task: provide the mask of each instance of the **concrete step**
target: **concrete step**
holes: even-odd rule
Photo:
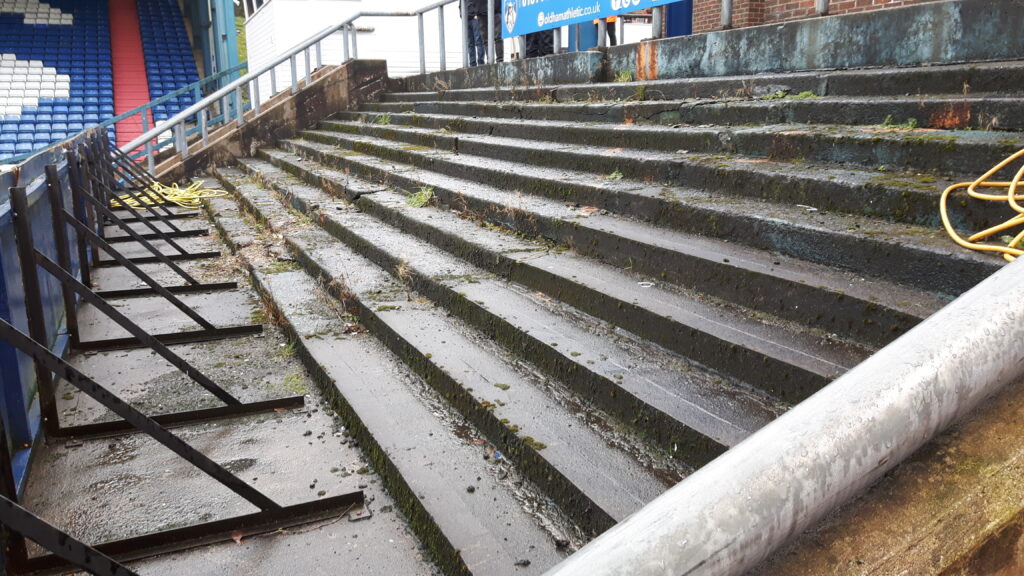
[[[469,134],[552,142],[584,142],[591,146],[617,147],[674,152],[681,150],[706,154],[734,154],[792,162],[821,162],[862,166],[874,170],[883,165],[890,170],[922,172],[950,175],[974,174],[995,164],[1024,146],[1024,139],[1018,135],[991,131],[942,131],[920,129],[792,124],[741,127],[592,123],[535,120],[528,123],[509,119],[426,114],[343,111],[333,117],[344,122],[325,121],[320,124],[321,129],[364,133],[394,131],[410,126],[426,130],[444,130],[457,139]],[[370,128],[355,128],[354,123],[370,124]]]
[[[686,150],[658,151],[643,147],[612,147],[478,135],[451,135],[420,128],[379,126],[370,124],[333,122],[324,125],[325,130],[303,131],[302,137],[326,144],[335,145],[405,163],[420,163],[428,156],[433,164],[458,162],[460,158],[491,166],[495,160],[519,165],[519,173],[526,178],[539,174],[571,180],[577,175],[586,174],[586,180],[603,179],[618,180],[627,179],[654,187],[680,186],[744,198],[756,198],[784,204],[806,204],[824,210],[934,227],[940,222],[936,205],[939,195],[952,181],[934,176],[800,162],[775,161],[732,154],[698,154]],[[981,228],[1006,220],[999,207],[994,205],[951,216],[963,223]],[[435,151],[450,152],[455,159],[439,158]]]
[[[514,235],[480,228],[487,225],[466,208],[467,196],[446,193],[450,185],[407,173],[392,183],[410,193],[429,186],[440,206],[460,208],[454,213],[431,210],[403,210],[407,198],[378,186],[375,190],[351,176],[281,151],[263,150],[260,156],[309,183],[355,199],[359,207],[388,223],[416,235],[476,265],[550,295],[647,339],[713,366],[726,366],[729,372],[743,379],[765,379],[765,359],[754,356],[752,365],[739,364],[731,351],[723,357],[693,349],[693,343],[679,337],[693,330],[677,322],[688,317],[692,324],[729,342],[746,341],[751,333],[769,340],[780,337],[789,340],[786,349],[818,350],[814,355],[829,359],[826,365],[813,369],[828,379],[866,356],[865,346],[843,346],[833,341],[822,350],[822,333],[840,333],[847,339],[888,342],[942,305],[943,300],[895,286],[724,243],[674,233],[643,224],[597,216],[576,221],[570,232],[581,239],[573,250],[559,249]],[[514,198],[503,199],[501,191],[494,191],[488,214],[498,214],[496,221],[507,226],[499,214],[530,209]],[[533,222],[561,221],[562,207],[554,207],[561,215],[550,219],[543,209],[523,217]],[[740,335],[715,329],[731,310],[729,322],[743,327]],[[803,327],[784,327],[781,318],[815,327],[816,334],[808,338]],[[586,242],[579,231],[590,226],[601,236],[597,243]],[[744,319],[770,314],[772,337],[761,323]],[[615,265],[600,265],[583,256],[593,254]],[[775,394],[791,399],[794,392],[773,390]],[[687,308],[678,303],[687,300],[698,302]],[[685,285],[684,295],[671,284]],[[801,304],[792,307],[790,299],[797,299]]]
[[[857,273],[955,296],[978,282],[1000,266],[996,260],[960,250],[939,230],[832,213],[801,203],[808,200],[799,196],[792,205],[726,196],[687,188],[653,185],[628,179],[617,180],[575,170],[545,168],[489,157],[472,156],[417,146],[398,146],[392,141],[333,132],[307,131],[302,135],[313,140],[286,141],[285,146],[336,169],[353,170],[368,180],[391,182],[411,174],[439,191],[459,198],[464,207],[511,226],[528,235],[542,234],[559,242],[569,242],[585,253],[607,258],[617,242],[600,241],[606,225],[629,226],[622,219],[595,214],[583,219],[579,211],[568,209],[563,203],[602,209],[687,233],[704,235],[833,267],[844,267]],[[688,269],[673,267],[673,258],[646,259],[647,249],[630,253],[619,247],[619,255],[609,262],[640,267],[636,270],[687,284]],[[658,229],[646,234],[648,245],[673,236]],[[683,237],[671,251],[685,251],[693,236]],[[580,163],[590,167],[605,160],[597,153]],[[833,184],[820,171],[807,173],[805,177]],[[345,146],[359,153],[337,150],[333,145]],[[806,183],[808,194],[820,191]],[[779,194],[790,194],[786,187]]]
[[[473,117],[495,117],[529,121],[535,120],[650,124],[719,125],[807,124],[879,126],[888,120],[901,124],[913,120],[919,128],[1001,130],[1024,130],[1024,100],[1018,97],[1000,95],[896,96],[853,97],[835,96],[811,97],[780,97],[680,100],[646,100],[646,94],[639,94],[629,101],[595,101],[582,103],[512,102],[385,102],[363,104],[361,110],[375,112],[455,115]]]
[[[548,283],[530,282],[531,289],[541,290],[605,320],[704,364],[751,383],[756,387],[788,401],[799,401],[866,357],[868,351],[861,347],[844,344],[794,326],[787,326],[775,319],[758,318],[748,308],[708,301],[703,294],[646,289],[637,290],[642,282],[613,267],[599,266],[566,252],[562,254],[562,267],[556,270],[551,263],[541,269],[531,264],[545,246],[523,245],[512,251],[503,240],[506,256],[533,270],[526,278],[547,275]],[[380,191],[360,196],[360,205],[375,204],[377,199],[390,206],[405,206],[405,197]],[[283,167],[296,170],[296,163],[279,154],[267,153],[269,158]],[[487,254],[470,251],[473,260],[485,260],[485,266],[490,267]],[[371,211],[380,212],[380,206],[370,206]],[[317,168],[306,169],[307,178]]]
[[[248,160],[245,164],[301,211],[310,210],[310,217],[335,236],[387,269],[392,270],[410,286],[532,364],[535,369],[566,384],[582,402],[597,405],[678,458],[697,467],[772,419],[787,406],[754,391],[747,385],[611,327],[570,306],[507,281],[503,281],[424,242],[362,213],[333,209],[342,202],[269,166]]]
[[[601,100],[624,100],[636,97],[638,86],[643,86],[648,99],[667,100],[694,98],[749,97],[766,96],[783,90],[793,95],[811,91],[818,95],[841,96],[893,96],[930,94],[997,93],[1017,94],[1023,91],[1019,81],[1024,67],[1019,61],[911,67],[841,70],[717,77],[703,77],[635,82],[619,82],[555,85],[539,87],[516,86],[447,90],[428,92],[395,92],[382,94],[382,102],[462,101],[512,101],[551,100],[559,102]]]
[[[541,573],[565,556],[536,516],[524,509],[524,486],[516,486],[516,475],[509,475],[500,460],[484,458],[489,446],[471,441],[484,435],[443,407],[445,403],[430,387],[404,367],[398,359],[350,318],[339,317],[318,294],[321,290],[311,276],[284,263],[272,261],[264,266],[252,261],[254,282],[274,311],[283,329],[290,336],[305,366],[350,426],[348,431],[362,447],[411,526],[446,574],[518,574]],[[228,199],[216,199],[211,202],[217,224],[229,242],[251,243],[262,231],[241,216]],[[267,216],[278,224],[295,224],[296,218],[278,214]]]

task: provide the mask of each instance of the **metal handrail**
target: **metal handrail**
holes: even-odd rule
[[[219,80],[225,76],[239,72],[248,66],[244,62],[235,66],[207,77],[178,89],[143,105],[103,121],[95,125],[91,125],[70,138],[75,139],[78,135],[92,130],[96,127],[105,128],[118,123],[135,115],[142,115],[142,130],[149,130],[147,111],[161,104],[188,92],[194,92],[196,101],[201,101],[201,91],[205,85]],[[42,150],[54,145],[53,142],[30,152],[7,158],[0,158],[4,164],[16,164],[31,157]]]
[[[210,107],[219,106],[219,114],[224,124],[235,120],[241,127],[245,122],[245,111],[243,107],[243,89],[247,90],[253,112],[259,116],[264,99],[261,97],[259,80],[266,74],[270,74],[271,97],[277,94],[276,68],[287,61],[290,67],[292,93],[298,92],[300,85],[297,69],[297,57],[302,52],[305,64],[303,87],[311,83],[310,49],[314,50],[317,68],[322,67],[322,41],[339,31],[343,34],[344,62],[358,57],[358,45],[354,23],[360,18],[375,17],[418,17],[420,72],[426,73],[426,53],[423,15],[434,10],[438,11],[441,71],[445,71],[444,7],[459,1],[463,12],[466,13],[466,0],[440,0],[412,12],[380,11],[360,12],[339,23],[330,26],[297,44],[269,63],[237,79],[161,124],[146,132],[122,148],[123,153],[131,154],[143,147],[150,172],[154,171],[157,146],[153,145],[161,135],[172,131],[174,146],[183,161],[190,156],[187,124],[194,124],[198,129],[203,147],[207,146],[209,127],[218,124],[211,121]],[[487,27],[488,63],[495,63],[495,33],[492,19],[496,0],[488,0]],[[463,18],[462,32],[463,66],[468,66],[468,18]],[[561,42],[560,33],[554,35],[555,53],[559,52]],[[660,23],[654,27],[655,37],[659,36]],[[655,7],[656,16],[660,15],[663,6]]]
[[[344,55],[346,61],[350,59],[350,37],[351,41],[351,57],[356,58],[358,54],[354,24],[357,19],[367,17],[406,17],[417,16],[420,20],[421,68],[425,60],[422,22],[423,14],[433,10],[443,11],[444,6],[461,0],[441,0],[413,12],[383,12],[377,11],[361,12],[339,23],[327,27],[284,52],[281,56],[235,80],[157,126],[147,131],[123,147],[122,151],[129,153],[144,147],[150,171],[154,169],[155,150],[153,142],[166,132],[173,132],[174,147],[184,160],[189,157],[189,146],[185,125],[194,122],[198,127],[204,147],[208,144],[209,112],[210,107],[220,105],[224,124],[233,120],[242,125],[245,121],[241,104],[243,99],[242,90],[247,89],[253,111],[258,115],[264,100],[259,92],[259,79],[269,72],[271,83],[271,98],[277,93],[276,68],[285,62],[289,63],[291,74],[291,91],[296,92],[300,87],[296,63],[298,55],[302,53],[306,64],[303,85],[308,86],[312,80],[312,68],[310,64],[310,49],[315,52],[316,68],[322,67],[322,56],[321,41],[340,31],[344,34]],[[233,104],[236,113],[230,113]]]
[[[991,395],[1024,378],[1024,346],[991,346],[992,341],[1019,342],[1024,336],[1024,307],[1020,303],[1019,288],[1024,278],[1023,260],[1007,265],[842,376],[702,468],[576,552],[546,574],[550,576],[640,576],[674,574],[693,576],[740,576],[838,506],[851,499]]]

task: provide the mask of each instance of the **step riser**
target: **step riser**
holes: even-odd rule
[[[654,245],[639,244],[594,228],[575,226],[571,223],[513,210],[501,205],[481,201],[442,187],[435,187],[434,192],[446,206],[489,222],[499,224],[527,235],[542,235],[570,245],[579,253],[652,277],[658,278],[763,312],[812,326],[831,333],[841,333],[873,346],[883,346],[917,324],[919,318],[868,302],[794,281],[788,281],[732,266],[728,263],[663,250]],[[419,180],[399,173],[385,173],[366,168],[341,157],[324,154],[312,149],[288,145],[290,151],[335,168],[351,170],[369,179],[385,179],[407,190],[416,190],[422,185]],[[497,260],[466,244],[458,255],[503,276],[508,272],[496,270]],[[639,335],[674,350],[673,346],[665,341],[666,333],[626,328]],[[810,250],[831,240],[823,235],[804,241]],[[764,235],[783,237],[787,231],[767,228]],[[553,288],[545,283],[535,288],[548,294]],[[624,324],[590,310],[593,314],[627,328]],[[586,308],[587,300],[573,306]],[[326,185],[337,189],[339,183],[331,182]],[[315,176],[307,174],[298,174],[307,180]],[[836,258],[825,258],[835,266]]]
[[[1002,100],[976,100],[968,101],[929,99],[922,101],[861,101],[823,100],[811,99],[778,99],[765,106],[746,106],[742,100],[735,103],[705,103],[653,102],[565,104],[556,105],[505,103],[499,104],[472,102],[366,103],[362,108],[368,111],[455,115],[473,117],[493,117],[523,120],[544,120],[609,123],[719,125],[755,125],[792,123],[819,124],[881,125],[888,116],[901,123],[914,119],[921,128],[954,129],[966,128],[1017,131],[1024,129],[1024,102]]]
[[[743,77],[715,78],[711,77],[645,84],[645,95],[651,99],[676,99],[763,96],[781,90],[788,90],[791,95],[811,90],[818,95],[841,96],[902,96],[906,94],[960,94],[967,85],[971,93],[1020,93],[1020,67],[1010,65],[990,67],[939,67],[901,70],[898,74],[866,70],[857,72],[770,74]],[[539,88],[518,87],[482,90],[456,90],[435,92],[385,93],[381,99],[386,102],[459,101],[532,101],[552,99],[559,102],[573,102],[597,99],[612,100],[634,98],[637,93],[637,83],[572,85]]]
[[[782,161],[810,161],[849,164],[871,168],[886,166],[890,169],[934,172],[944,174],[970,174],[985,166],[992,166],[1024,145],[1019,139],[1009,139],[1003,144],[964,144],[951,138],[924,134],[895,141],[890,139],[866,137],[859,138],[791,132],[756,132],[749,129],[737,130],[714,128],[673,132],[648,132],[636,130],[615,130],[613,125],[593,126],[577,125],[499,124],[482,119],[437,117],[395,114],[388,117],[391,124],[490,136],[554,142],[585,142],[589,145],[667,151],[686,150],[693,153],[736,154]],[[341,119],[352,121],[364,120],[372,126],[383,117],[378,113],[343,112],[335,116]],[[357,133],[351,126],[328,122],[321,122],[321,129]]]
[[[573,390],[599,407],[629,423],[652,442],[694,467],[702,466],[725,451],[725,447],[698,433],[626,392],[610,380],[579,367],[546,344],[535,339],[439,283],[412,273],[409,278],[410,288],[424,295],[508,348],[552,376],[570,386]],[[326,218],[319,223],[327,232],[383,268],[393,271],[401,262],[392,255],[366,242],[343,227]],[[294,208],[305,213],[309,208],[299,199],[288,197]],[[284,196],[288,196],[287,191],[268,183]],[[367,310],[367,314],[376,315],[372,310]]]
[[[346,400],[322,365],[316,362],[302,337],[277,305],[272,294],[250,266],[248,270],[251,282],[278,326],[295,348],[299,359],[332,409],[336,411],[347,425],[348,432],[359,444],[382,481],[383,486],[394,499],[419,539],[447,576],[473,576],[471,572],[462,560],[460,553],[451,543],[407,483],[384,449],[378,443],[357,412]],[[251,215],[262,220],[253,206],[245,204],[244,198],[236,194],[236,198]],[[223,238],[230,240],[230,235],[213,219]],[[230,183],[221,178],[225,186],[230,188]],[[232,252],[237,252],[237,246],[230,245]]]
[[[805,398],[828,383],[830,379],[704,333],[694,328],[679,325],[667,319],[642,314],[630,315],[633,306],[552,277],[535,277],[531,274],[518,276],[532,288],[558,298],[593,315],[613,323],[664,346],[669,349],[710,367],[750,383],[783,400],[795,402]],[[529,343],[536,342],[529,338],[525,343],[514,338],[514,333],[495,333],[491,335],[531,359],[538,353]],[[318,185],[323,178],[268,156],[264,158],[312,185]],[[512,273],[507,266],[479,254],[473,256],[472,260],[495,273],[511,279]],[[553,375],[559,379],[573,378],[574,365],[568,365]],[[464,299],[446,302],[447,307],[461,304]],[[481,329],[487,331],[486,318],[479,318]],[[633,257],[634,262],[646,261],[646,257],[639,254]],[[337,237],[349,235],[343,230],[331,231]],[[377,207],[367,199],[367,209],[377,211]],[[444,294],[430,295],[435,301],[446,298]],[[556,352],[550,360],[556,361],[565,359]],[[479,308],[468,302],[470,309],[462,313],[470,313]],[[373,250],[373,246],[363,245],[358,250]],[[494,213],[500,213],[500,207],[490,207]],[[376,258],[387,258],[387,254],[379,253]],[[350,237],[346,243],[359,241]],[[546,349],[544,343],[535,343]],[[464,248],[461,252],[474,252]]]
[[[406,365],[445,398],[446,402],[461,414],[508,457],[523,475],[537,485],[571,517],[591,537],[596,536],[613,526],[617,522],[583,493],[520,436],[510,431],[506,425],[447,373],[432,362],[430,358],[400,335],[370,306],[351,293],[300,244],[286,238],[285,243],[301,267],[321,284],[325,291],[338,300],[380,341]],[[304,214],[315,216],[299,198],[282,194],[294,209]],[[248,213],[257,219],[261,217],[258,209],[236,193],[236,198]],[[710,442],[702,436],[697,436],[698,441]],[[700,466],[712,457],[701,458]],[[725,448],[718,448],[714,455],[723,452]]]
[[[484,165],[472,166],[445,162],[444,158],[424,156],[413,151],[349,141],[345,138],[306,132],[304,138],[325,144],[346,146],[356,151],[410,164],[444,174],[587,206],[595,206],[683,231],[724,239],[814,262],[844,268],[932,291],[939,291],[954,295],[962,293],[993,272],[997,265],[974,261],[951,260],[943,255],[867,238],[792,226],[773,218],[732,212],[647,196],[616,192],[579,182],[552,182],[546,179],[505,172]],[[879,196],[871,205],[902,202],[898,193],[890,191],[885,197],[876,192],[862,192],[856,197]],[[754,185],[743,179],[739,170],[729,172],[730,179],[739,190]],[[799,196],[786,201],[793,204],[823,205]],[[802,185],[796,182],[789,187],[777,183],[779,189],[790,192]],[[934,196],[927,199],[928,211],[936,213]],[[926,202],[921,193],[913,199],[919,204]],[[590,157],[587,162],[602,163],[603,158]],[[838,195],[855,196],[853,192],[833,192]],[[660,275],[663,270],[660,263],[654,275]],[[815,196],[825,193],[815,186]],[[386,175],[374,174],[379,179]],[[904,209],[897,205],[894,210]]]

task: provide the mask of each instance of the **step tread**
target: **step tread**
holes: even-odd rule
[[[427,356],[430,362],[457,380],[463,389],[471,392],[481,406],[490,406],[495,417],[519,427],[518,434],[528,436],[547,445],[539,454],[616,521],[621,520],[660,494],[667,488],[662,478],[682,475],[681,464],[666,462],[651,454],[623,449],[632,441],[620,434],[601,433],[598,428],[586,424],[591,421],[607,422],[610,418],[579,402],[554,401],[552,395],[564,397],[569,394],[526,369],[472,328],[430,304],[417,301],[406,295],[401,284],[377,265],[354,253],[348,247],[319,228],[312,228],[295,239],[335,278],[344,278],[348,291],[369,306],[373,313],[406,341]],[[327,208],[332,200],[322,193],[303,186],[301,193],[309,200]],[[482,275],[474,282],[494,292],[505,291],[504,284]],[[273,167],[246,160],[247,165],[269,175],[273,175]],[[239,188],[251,196],[268,196],[243,185]],[[264,205],[260,209],[280,212],[284,208]],[[587,462],[601,462],[600,470],[596,471]],[[466,278],[472,271],[458,270],[459,276]],[[345,211],[338,216],[360,215]]]
[[[643,85],[653,89],[680,86],[687,86],[705,84],[718,84],[751,81],[761,84],[791,82],[795,79],[854,79],[863,78],[868,81],[882,77],[903,75],[908,73],[907,68],[857,68],[853,69],[776,73],[762,73],[743,75],[713,76],[672,79],[661,79],[620,83],[577,83],[553,84],[544,86],[544,92],[558,94],[558,90],[569,91],[589,91],[599,87],[621,87],[631,88],[638,85]],[[1024,66],[1018,61],[1001,61],[965,64],[922,66],[909,71],[913,72],[969,73],[985,73],[998,71],[1021,70]],[[383,98],[398,97],[420,100],[437,100],[451,93],[460,94],[479,94],[484,97],[493,95],[499,91],[514,90],[529,94],[532,90],[511,86],[480,88],[464,88],[435,91],[386,92]]]
[[[922,318],[926,317],[949,301],[928,293],[817,264],[770,253],[731,242],[677,231],[611,214],[593,213],[583,218],[581,211],[551,199],[507,191],[488,185],[399,164],[367,155],[349,156],[347,160],[383,167],[393,171],[412,172],[427,185],[450,188],[470,196],[485,197],[499,204],[603,230],[682,253],[717,261],[728,260],[731,265],[745,269],[843,292]],[[872,231],[874,236],[895,237],[898,241],[932,237],[938,234],[918,227],[830,213],[810,212],[756,200],[748,200],[668,187],[675,200],[730,210],[741,210],[748,213],[765,215],[817,229],[869,236],[855,230]],[[564,178],[587,180],[593,185],[663,198],[663,190],[628,182],[598,181],[584,173],[575,173]],[[512,171],[521,169],[522,165],[487,159],[490,165]],[[446,159],[468,164],[480,163],[481,159],[447,154]],[[302,144],[328,152],[338,152],[330,146],[303,140]],[[942,242],[943,253],[954,252],[947,247],[948,239],[936,238],[935,243]],[[553,178],[561,178],[565,171],[545,170]],[[318,165],[317,170],[329,170]]]
[[[775,417],[782,408],[746,390],[745,386],[653,345],[644,347],[644,366],[635,366],[636,348],[623,346],[627,339],[609,342],[609,333],[596,321],[583,322],[584,314],[567,312],[569,307],[543,298],[520,288],[512,291],[508,282],[489,281],[490,275],[441,251],[419,239],[403,233],[365,214],[338,211],[321,213],[327,218],[342,220],[345,226],[375,246],[392,246],[396,254],[416,254],[416,259],[407,263],[429,277],[439,276],[452,278],[449,289],[466,294],[496,315],[516,324],[522,331],[545,335],[545,342],[559,342],[557,348],[563,355],[580,354],[571,358],[583,370],[594,371],[617,380],[620,386],[688,426],[726,445],[733,445]],[[280,182],[293,178],[276,167],[272,172]],[[311,186],[295,184],[295,194],[309,194]],[[325,203],[325,194],[314,189],[311,200]],[[248,165],[263,169],[273,168],[246,161]],[[562,314],[557,314],[547,307],[559,309]]]
[[[655,124],[608,122],[592,122],[584,123],[561,120],[531,120],[529,125],[571,130],[584,135],[612,129],[617,132],[650,135],[654,138],[681,135],[704,136],[717,139],[731,135],[754,134],[773,134],[784,135],[803,134],[822,137],[827,140],[837,141],[845,139],[867,142],[882,140],[901,142],[914,138],[941,140],[945,145],[982,145],[1012,152],[1024,145],[1024,137],[1014,133],[973,130],[944,130],[927,128],[905,129],[884,126],[844,125],[840,124],[826,125],[800,123],[768,124],[755,126],[687,125],[680,124],[671,126]],[[508,127],[523,127],[522,121],[498,117],[467,117],[454,114],[439,114],[398,112],[390,115],[392,121],[398,120],[427,119],[443,122],[459,121]],[[321,121],[323,126],[358,124],[362,116],[378,114],[356,111],[343,111],[333,115],[331,120]],[[415,129],[406,123],[392,123],[391,128]],[[471,132],[457,131],[459,137],[477,135]],[[420,128],[429,133],[430,129]]]
[[[316,333],[320,337],[303,341],[313,358],[333,380],[333,384],[352,407],[409,487],[413,491],[472,571],[479,573],[539,573],[561,560],[562,556],[555,548],[552,538],[511,494],[512,488],[497,479],[493,464],[481,458],[486,449],[456,435],[454,424],[439,418],[424,385],[369,334],[342,334],[324,328],[338,324],[338,318],[326,312],[314,280],[300,270],[259,276],[273,294],[273,299],[298,334]],[[524,558],[532,560],[528,570],[515,566],[515,562]],[[470,484],[478,488],[472,495],[465,490]]]

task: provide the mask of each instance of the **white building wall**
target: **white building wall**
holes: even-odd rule
[[[246,21],[249,66],[251,70],[262,66],[327,26],[341,22],[361,11],[384,11],[409,12],[433,2],[429,0],[270,0]],[[373,17],[356,20],[358,56],[363,59],[386,59],[391,77],[419,74],[419,46],[417,17]],[[462,41],[462,25],[457,2],[445,6],[445,49],[447,69],[455,69],[463,66]],[[438,14],[436,10],[424,15],[424,41],[426,48],[426,66],[428,71],[440,70],[440,51]],[[340,64],[344,58],[342,34],[336,34],[322,42],[323,64]],[[643,25],[626,25],[626,41],[635,42],[650,36],[650,27]],[[286,62],[276,68],[277,91],[290,87],[291,75],[290,65]],[[267,98],[270,93],[270,78],[267,74],[260,82],[261,98]],[[300,54],[297,63],[297,74],[301,82],[306,72],[304,60]],[[511,40],[499,40],[505,42],[506,60],[519,45]],[[563,27],[562,44],[568,46],[568,29]],[[315,55],[311,52],[311,63],[315,68]]]
[[[246,23],[249,67],[255,69],[266,64],[292,47],[331,24],[339,23],[361,11],[387,11],[406,12],[430,3],[426,0],[361,1],[357,0],[272,0],[260,8]],[[375,17],[356,20],[358,57],[365,59],[386,59],[392,77],[419,73],[419,52],[417,17]],[[446,62],[448,70],[463,66],[461,21],[457,2],[445,7],[445,26]],[[440,69],[440,37],[437,11],[424,15],[424,39],[428,72]],[[344,57],[342,34],[336,34],[322,42],[323,64],[340,64]],[[278,92],[290,86],[290,66],[286,61],[276,69]],[[270,75],[260,81],[261,98],[270,94]],[[297,72],[300,79],[305,75],[304,59],[300,56],[297,63]],[[506,42],[506,55],[513,43]],[[311,52],[311,63],[315,68],[315,57]]]

